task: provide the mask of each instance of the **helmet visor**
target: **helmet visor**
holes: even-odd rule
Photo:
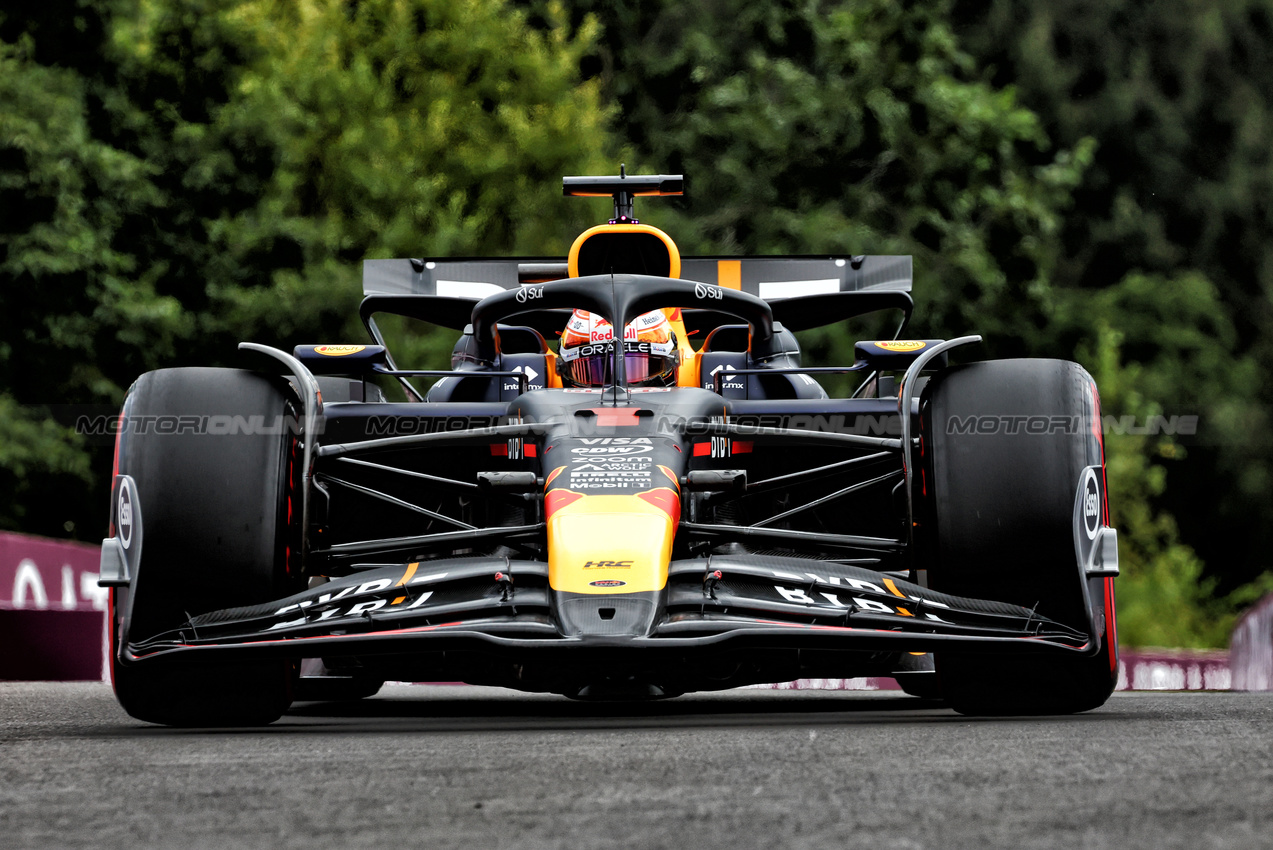
[[[677,363],[675,357],[635,350],[638,346],[630,343],[625,345],[624,366],[626,378],[629,385],[640,385],[648,383],[667,383],[673,378]],[[564,377],[575,386],[602,386],[613,381],[610,351],[599,351],[575,357],[566,364]]]
[[[666,384],[673,375],[676,365],[675,358],[655,354],[637,353],[625,353],[625,373],[627,381],[630,385],[657,384]]]

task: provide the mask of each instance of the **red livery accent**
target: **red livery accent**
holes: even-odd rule
[[[565,507],[582,498],[583,494],[562,489],[548,491],[545,495],[545,516],[550,519],[556,511]]]
[[[596,425],[600,427],[618,427],[635,426],[639,424],[638,408],[597,407],[589,409],[596,415]]]
[[[680,482],[674,472],[667,467],[659,464],[659,468],[668,479],[672,482],[679,494],[680,488]]]
[[[1118,661],[1118,654],[1115,648],[1110,645],[1111,636],[1117,636],[1116,609],[1116,602],[1113,577],[1106,577],[1104,581],[1105,587],[1105,605],[1106,621],[1105,632],[1106,650],[1109,656],[1110,668],[1111,672],[1116,672]]]
[[[1103,436],[1101,425],[1100,402],[1098,388],[1092,382],[1093,406],[1093,431],[1098,441],[1101,455],[1100,459],[1102,475],[1102,488],[1104,493],[1103,516],[1103,524],[1107,526],[1111,525],[1109,513],[1109,495],[1105,465],[1105,454]]]
[[[636,494],[639,498],[659,508],[668,514],[674,523],[679,522],[681,512],[679,495],[674,490],[667,488],[659,488],[643,492]]]

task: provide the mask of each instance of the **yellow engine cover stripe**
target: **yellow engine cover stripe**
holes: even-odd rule
[[[718,283],[721,287],[737,290],[741,290],[741,261],[737,260],[719,260],[717,269]]]

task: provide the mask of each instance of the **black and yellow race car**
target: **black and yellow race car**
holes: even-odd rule
[[[385,680],[469,682],[592,699],[643,699],[808,677],[895,676],[909,693],[940,698],[963,713],[1069,713],[1103,705],[1117,678],[1113,577],[1118,573],[1116,531],[1109,525],[1097,387],[1080,365],[1058,360],[947,361],[953,350],[969,356],[980,338],[901,339],[912,308],[910,257],[681,257],[672,237],[633,218],[633,198],[681,193],[680,176],[566,177],[565,194],[614,197],[614,218],[579,235],[566,258],[370,260],[364,266],[366,344],[298,345],[292,353],[245,342],[259,369],[181,368],[143,374],[122,407],[101,584],[111,587],[111,666],[117,699],[134,718],[179,726],[271,723],[297,698],[354,698],[374,693]],[[794,332],[882,311],[901,314],[896,338],[857,342],[855,363],[839,367],[805,366]],[[401,368],[387,347],[386,329],[404,317],[458,330],[450,371]],[[823,387],[835,373],[860,373],[852,397],[830,397]]]

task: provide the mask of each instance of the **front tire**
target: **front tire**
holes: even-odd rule
[[[112,649],[132,593],[131,643],[183,627],[189,618],[211,610],[262,603],[294,593],[303,586],[289,572],[288,556],[293,440],[287,423],[291,414],[281,383],[257,374],[230,369],[182,368],[144,373],[130,390],[124,409],[125,424],[117,443],[118,471],[135,480],[145,534],[141,562],[131,588],[112,594]],[[131,716],[148,722],[180,726],[234,726],[267,724],[279,718],[291,703],[295,663],[283,660],[205,663],[157,659],[124,665],[112,650],[112,681],[119,703]]]
[[[1117,679],[1117,648],[1111,580],[1081,577],[1074,543],[1073,514],[1076,490],[1086,467],[1104,468],[1098,396],[1091,376],[1077,364],[1065,361],[1024,359],[976,363],[950,369],[935,378],[927,391],[922,419],[923,449],[929,495],[929,582],[934,589],[950,594],[1016,603],[1069,626],[1086,629],[1089,616],[1081,582],[1086,582],[1101,641],[1096,656],[1006,655],[941,652],[934,656],[944,699],[960,713],[973,715],[1066,714],[1097,708],[1109,698]]]

